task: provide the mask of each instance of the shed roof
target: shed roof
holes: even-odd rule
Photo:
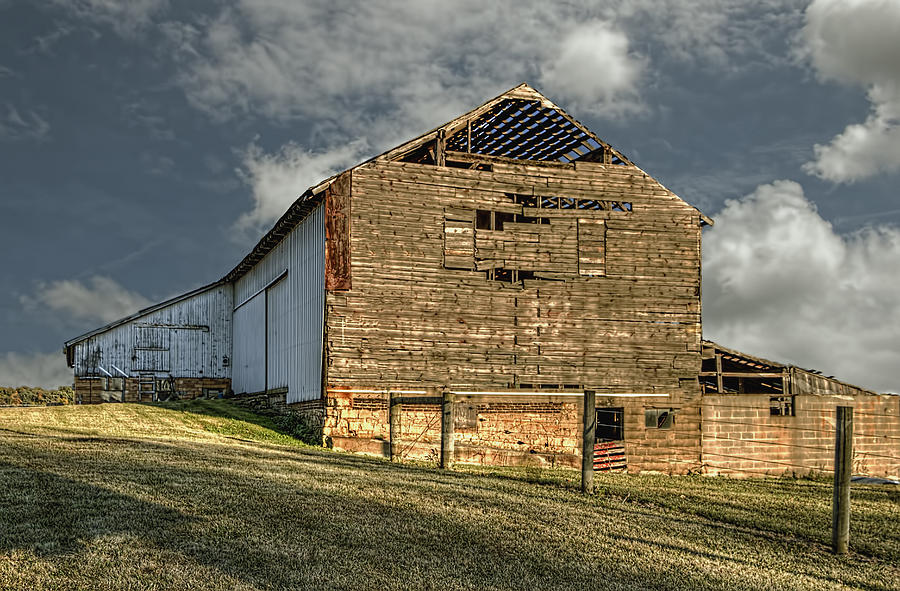
[[[826,376],[821,371],[803,368],[795,365],[776,362],[760,357],[741,352],[731,348],[727,348],[712,341],[703,339],[702,344],[704,348],[713,349],[717,352],[721,352],[723,356],[735,362],[746,366],[752,371],[791,370],[795,370],[815,375],[835,383],[859,390],[864,393],[871,394],[879,394],[876,392],[838,379],[833,376]]]

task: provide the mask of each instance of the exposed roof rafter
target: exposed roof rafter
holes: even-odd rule
[[[580,160],[588,155],[606,154],[606,163],[632,165],[626,157],[601,139],[558,106],[531,87],[523,83],[459,117],[377,157],[378,160],[401,160],[437,139],[439,131],[443,130],[447,149],[453,151],[528,160],[567,162]]]

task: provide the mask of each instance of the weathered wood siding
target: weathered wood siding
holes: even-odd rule
[[[352,290],[327,294],[327,384],[332,389],[379,389],[449,385],[455,388],[512,388],[554,384],[598,390],[598,397],[606,393],[665,393],[675,397],[683,392],[682,380],[690,380],[694,389],[700,364],[700,214],[636,167],[595,164],[515,164],[494,162],[493,172],[376,161],[353,169],[351,230]],[[524,214],[524,207],[513,202],[512,194],[629,202],[631,211],[529,210],[529,217],[549,217],[550,224],[511,224],[502,231],[474,230],[477,267],[497,266],[549,274],[560,281],[529,279],[514,284],[486,279],[486,270],[452,268],[467,255],[464,237],[445,247],[447,228],[466,227],[458,222],[478,210]],[[583,245],[587,252],[578,253],[581,224],[591,224]]]
[[[74,345],[74,359],[75,377],[102,376],[101,367],[116,377],[123,377],[113,367],[117,367],[131,377],[146,373],[162,376],[171,375],[188,378],[231,378],[231,370],[227,360],[231,355],[231,324],[232,288],[230,284],[218,284],[185,299],[180,300],[92,336]]]

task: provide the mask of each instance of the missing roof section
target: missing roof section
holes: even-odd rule
[[[446,147],[448,151],[459,152],[526,160],[569,162],[580,160],[602,160],[604,152],[609,148],[602,145],[558,109],[552,106],[544,106],[539,100],[507,99],[501,101],[454,133],[447,140]],[[618,154],[609,149],[608,162],[614,164],[625,164]]]

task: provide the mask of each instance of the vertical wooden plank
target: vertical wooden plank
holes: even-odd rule
[[[583,435],[582,458],[582,492],[588,494],[593,491],[593,458],[596,433],[596,425],[595,392],[592,390],[585,390],[584,394],[583,417]]]
[[[723,387],[722,364],[722,353],[716,353],[716,362],[717,384],[717,393],[724,393]]]
[[[445,166],[446,160],[446,140],[445,135],[446,131],[443,129],[438,129],[435,147],[435,164],[438,166]]]
[[[331,291],[351,290],[351,245],[350,241],[351,189],[351,171],[347,171],[339,176],[325,191],[325,289]]]
[[[389,400],[389,428],[390,450],[390,461],[399,461],[400,445],[399,446],[400,430],[401,405],[398,399],[398,395],[391,393]]]
[[[448,389],[444,388],[442,396],[442,406],[441,410],[442,414],[441,431],[441,453],[440,457],[441,463],[441,468],[448,469],[452,467],[454,448],[454,440],[453,403],[453,399]]]
[[[850,499],[850,482],[852,465],[853,408],[848,406],[836,406],[836,413],[835,458],[833,500],[832,545],[835,554],[847,554],[849,545]]]

